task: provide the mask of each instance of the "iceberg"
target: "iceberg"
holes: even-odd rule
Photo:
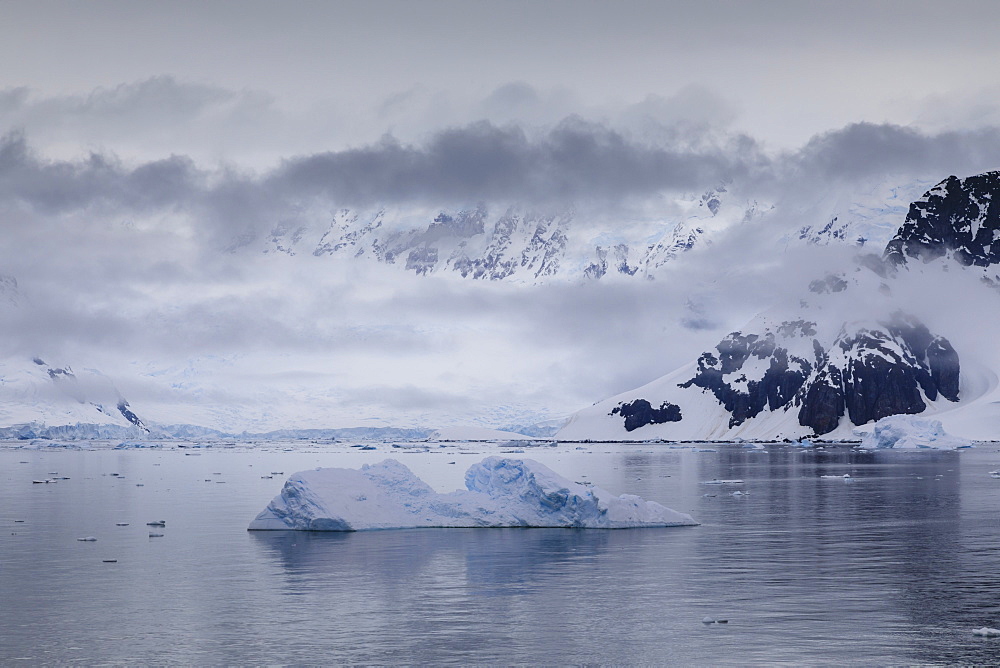
[[[971,441],[946,434],[940,421],[908,415],[894,415],[877,420],[871,432],[862,434],[858,429],[855,433],[862,436],[861,447],[865,449],[953,449],[971,447]]]
[[[569,481],[537,461],[503,458],[494,456],[472,465],[465,474],[466,489],[439,494],[397,460],[389,459],[357,469],[324,468],[296,473],[289,477],[279,495],[250,523],[248,530],[352,531],[388,529],[447,527],[552,527],[608,529],[685,526],[698,524],[692,517],[634,495],[614,495],[600,487]]]

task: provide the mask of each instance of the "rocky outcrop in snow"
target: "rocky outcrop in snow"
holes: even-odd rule
[[[959,352],[942,332],[933,332],[918,319],[898,309],[892,298],[893,282],[906,278],[894,269],[916,260],[953,259],[952,267],[995,267],[1000,261],[1000,210],[991,205],[1000,195],[1000,171],[962,179],[948,177],[911,205],[906,218],[882,256],[859,256],[855,267],[808,282],[801,300],[773,308],[739,331],[732,332],[690,365],[638,389],[614,397],[575,414],[556,437],[567,439],[665,439],[792,438],[819,436],[850,438],[852,428],[892,416],[950,412],[962,402],[963,372]],[[969,424],[988,425],[992,420],[975,418]],[[663,418],[667,406],[675,407],[669,420]],[[990,392],[989,384],[979,383],[981,391]]]
[[[774,314],[759,318],[744,330],[731,333],[690,366],[632,392],[609,399],[577,414],[557,436],[565,439],[594,438],[728,438],[740,436],[791,438],[829,434],[837,430],[849,437],[851,427],[896,414],[919,414],[937,400],[959,401],[960,358],[947,339],[933,334],[915,318],[898,313],[883,321],[859,321],[834,327],[806,319],[776,320]]]
[[[911,260],[931,261],[940,257],[950,257],[965,266],[989,267],[1000,263],[1000,206],[993,206],[994,200],[1000,196],[1000,170],[963,178],[951,176],[939,183],[911,205],[905,221],[887,245],[884,254],[885,259],[894,266],[904,265]],[[995,271],[990,278],[996,279]]]

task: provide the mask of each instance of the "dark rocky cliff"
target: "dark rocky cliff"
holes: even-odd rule
[[[884,258],[893,265],[902,265],[912,258],[927,261],[947,255],[964,265],[985,267],[1000,263],[1000,207],[993,204],[1000,195],[1000,171],[993,171],[965,178],[948,177],[911,204],[906,219],[885,249]]]

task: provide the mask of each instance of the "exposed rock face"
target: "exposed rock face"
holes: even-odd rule
[[[921,413],[926,407],[923,396],[934,402],[939,394],[950,401],[958,401],[960,365],[958,355],[946,338],[932,335],[926,327],[912,318],[899,315],[881,328],[862,329],[853,333],[842,333],[828,352],[817,345],[817,372],[798,398],[800,424],[814,429],[818,435],[834,430],[846,412],[852,423],[859,425],[891,415]]]
[[[911,204],[904,223],[887,245],[884,254],[885,259],[894,265],[905,264],[909,258],[929,261],[947,254],[965,266],[973,265],[985,267],[1000,263],[1000,207],[992,205],[994,200],[1000,193],[1000,172],[995,171],[960,179],[954,176],[948,177]]]
[[[940,395],[951,401],[958,401],[960,366],[957,353],[945,338],[931,334],[925,326],[912,318],[898,313],[890,321],[856,329],[843,328],[832,344],[817,337],[816,323],[804,320],[785,321],[776,327],[757,333],[733,332],[698,359],[696,375],[677,386],[681,389],[699,388],[711,392],[728,415],[730,429],[764,412],[798,409],[798,422],[820,435],[834,431],[846,414],[856,426],[891,415],[920,413],[927,407],[924,398],[933,401]],[[621,405],[622,416],[627,406],[635,416],[632,429],[655,422],[646,419],[652,406],[644,399]]]
[[[790,353],[788,349],[776,344],[775,332],[767,331],[760,335],[735,332],[727,336],[716,347],[718,355],[708,352],[699,357],[697,375],[678,387],[685,388],[696,386],[711,391],[730,415],[730,427],[741,424],[767,408],[773,411],[785,406],[793,400],[814,367],[807,359]],[[815,334],[815,323],[804,321],[783,322],[778,333],[788,335],[783,338],[806,337]],[[743,373],[744,365],[755,367]]]
[[[122,399],[117,403],[117,408],[124,418],[137,427],[141,428],[148,431],[141,420],[130,408],[129,404],[126,400]]]
[[[640,427],[651,424],[661,424],[669,422],[678,422],[683,418],[679,406],[664,401],[656,410],[645,398],[626,403],[621,403],[611,411],[610,415],[620,414],[624,419],[624,426],[627,432],[631,432]]]

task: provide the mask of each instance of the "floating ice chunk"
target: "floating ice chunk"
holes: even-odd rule
[[[975,635],[986,637],[1000,637],[1000,629],[991,628],[987,627],[983,627],[978,629],[975,629],[971,632]]]
[[[88,537],[78,538],[77,541],[86,542],[95,542],[98,540],[96,537],[90,536]]]
[[[743,484],[746,482],[741,479],[725,479],[721,480],[717,479],[714,479],[710,481],[705,481],[701,484],[720,484],[718,485],[727,484]]]
[[[377,464],[365,465],[360,470],[327,468],[293,474],[286,482],[282,491],[250,524],[249,530],[288,530],[339,531],[431,527],[548,527],[617,528],[680,526],[698,524],[690,516],[633,495],[615,496],[603,489],[569,481],[536,461],[489,457],[469,468],[465,476],[467,489],[444,494],[437,493],[398,461],[389,459]]]
[[[867,449],[956,449],[971,446],[971,441],[946,434],[940,421],[908,415],[893,415],[877,421],[870,433],[864,433],[860,430],[855,430],[855,434],[862,436],[861,447]]]
[[[844,480],[851,479],[851,474],[835,475],[824,475],[818,476],[822,479],[835,479]]]

